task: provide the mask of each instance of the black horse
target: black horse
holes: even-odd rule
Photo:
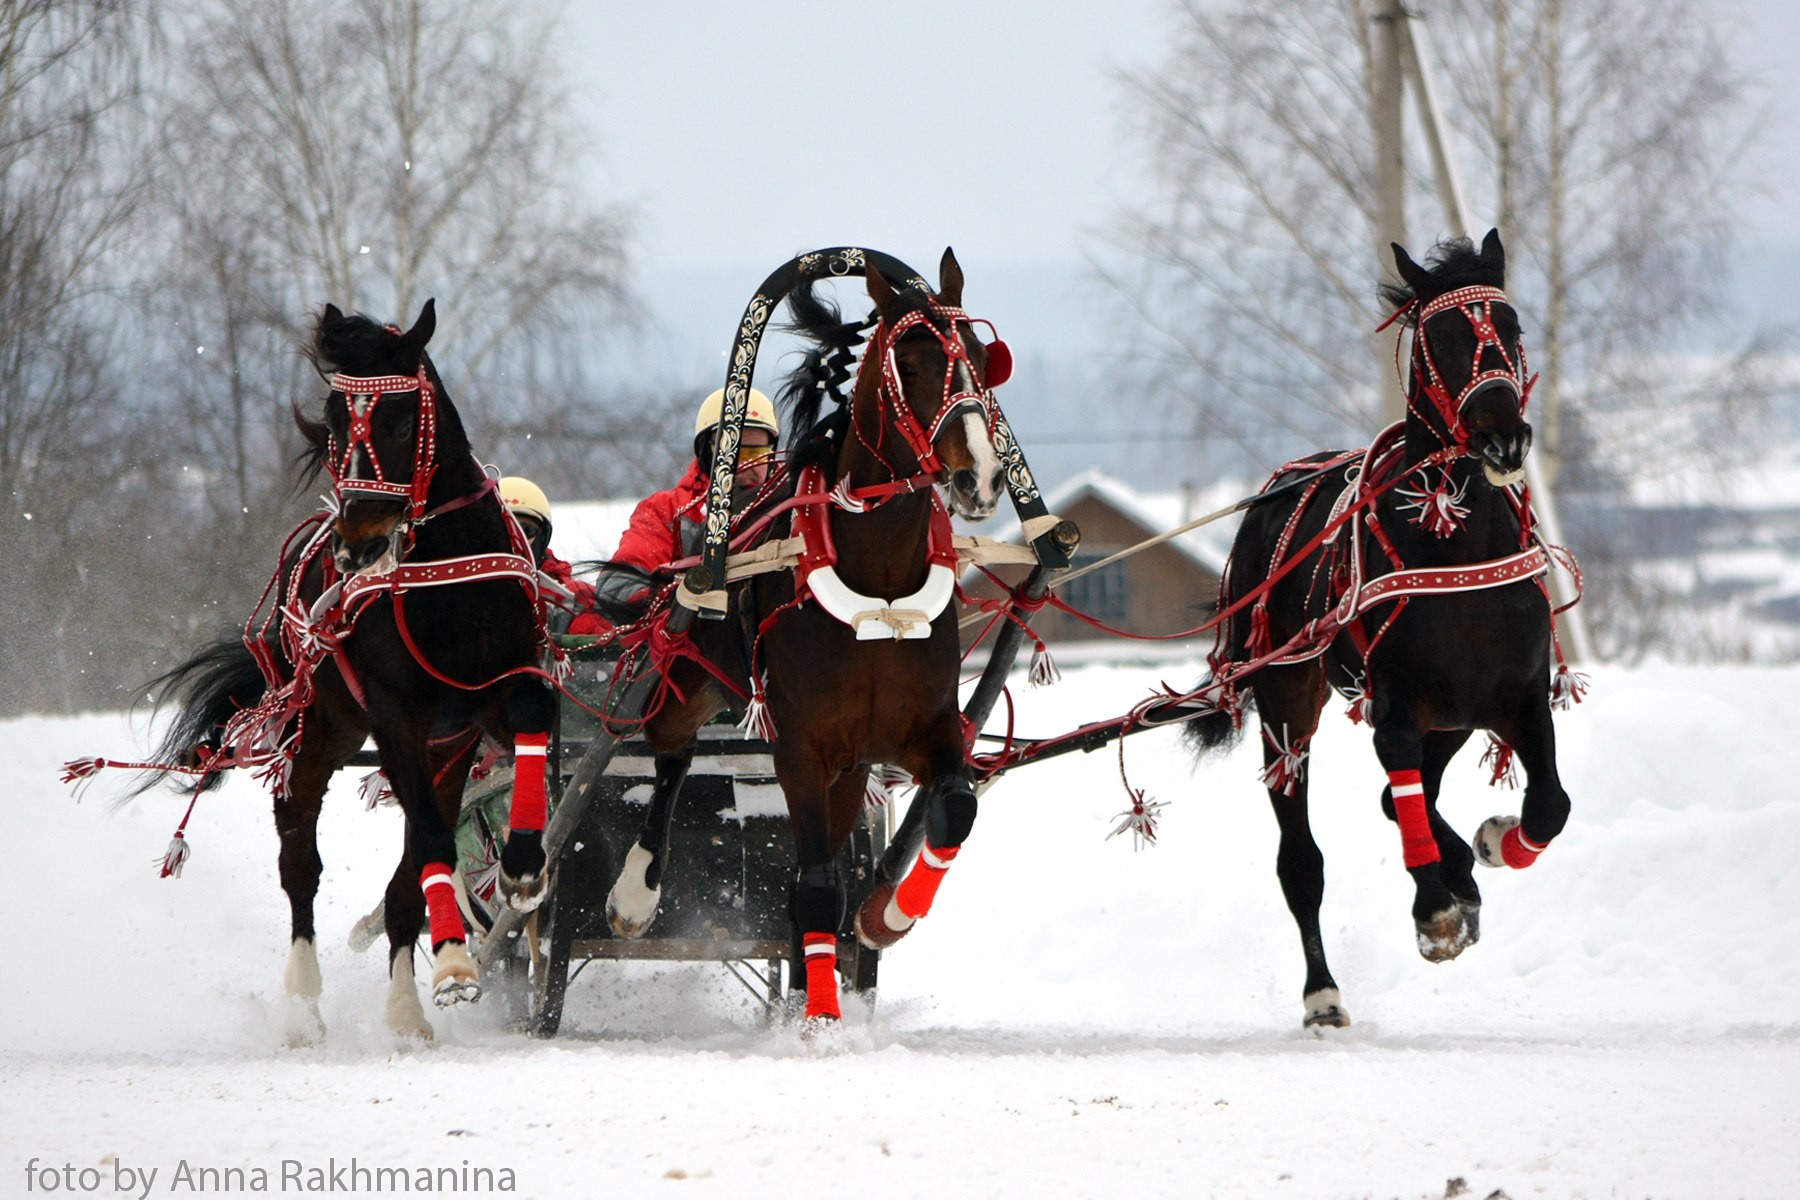
[[[1003,490],[999,460],[990,437],[994,409],[989,353],[961,308],[963,273],[948,249],[941,260],[939,291],[894,287],[871,265],[865,278],[877,319],[848,405],[827,406],[826,356],[860,343],[859,324],[838,324],[836,311],[806,288],[792,297],[796,329],[820,346],[782,389],[792,452],[787,486],[751,513],[790,501],[796,485],[814,500],[775,518],[775,537],[804,529],[809,554],[802,570],[767,573],[733,586],[728,620],[697,622],[693,639],[712,669],[681,658],[668,665],[677,696],[650,719],[644,733],[656,752],[656,786],[643,830],[608,898],[609,919],[621,937],[642,934],[656,914],[672,810],[702,723],[734,702],[721,678],[771,716],[775,767],[790,815],[799,865],[791,904],[806,961],[807,1017],[829,1019],[841,1014],[835,955],[848,892],[833,858],[861,817],[873,764],[893,764],[927,789],[925,847],[905,878],[866,897],[855,920],[859,936],[871,946],[890,946],[929,910],[938,885],[972,827],[977,807],[957,701],[960,653],[947,508],[975,520],[991,515]]]
[[[1330,685],[1351,698],[1353,717],[1368,719],[1388,780],[1381,807],[1399,826],[1405,863],[1417,889],[1412,909],[1420,952],[1432,962],[1453,958],[1478,938],[1480,897],[1471,870],[1478,856],[1435,810],[1439,784],[1448,761],[1477,729],[1488,730],[1516,753],[1528,777],[1521,818],[1494,818],[1480,827],[1475,844],[1484,865],[1526,867],[1564,827],[1571,805],[1557,775],[1552,718],[1553,617],[1541,576],[1547,559],[1532,533],[1528,496],[1518,489],[1532,437],[1524,412],[1530,387],[1516,314],[1503,294],[1505,252],[1493,231],[1478,250],[1465,238],[1437,246],[1429,271],[1393,246],[1403,287],[1383,287],[1413,333],[1404,435],[1379,441],[1369,452],[1317,455],[1286,465],[1266,485],[1271,497],[1250,509],[1236,537],[1219,600],[1228,613],[1211,661],[1222,708],[1190,724],[1190,740],[1203,749],[1226,744],[1240,727],[1237,680],[1243,678],[1261,719],[1266,782],[1281,831],[1277,871],[1306,955],[1305,1025],[1343,1025],[1350,1021],[1327,963],[1319,924],[1324,864],[1308,822],[1307,750]]]
[[[309,448],[301,463],[305,480],[326,469],[334,481],[334,508],[301,526],[285,550],[273,584],[275,606],[259,629],[209,647],[156,682],[159,697],[180,703],[162,746],[163,761],[196,760],[213,773],[234,766],[259,767],[274,783],[280,878],[291,908],[291,948],[284,979],[286,992],[309,1006],[316,1027],[319,986],[313,906],[322,867],[315,829],[329,779],[372,734],[388,784],[406,817],[406,843],[385,895],[390,979],[385,1015],[391,1028],[404,1035],[431,1037],[414,981],[412,946],[428,923],[434,952],[433,997],[442,1006],[475,1000],[480,990],[456,899],[454,827],[464,783],[485,734],[515,751],[519,789],[502,867],[502,886],[514,907],[533,907],[543,895],[544,752],[553,706],[539,664],[545,645],[535,569],[519,529],[497,499],[493,480],[474,456],[458,415],[425,349],[436,323],[430,300],[407,332],[327,305],[317,320],[308,353],[331,387],[320,418],[293,409]]]

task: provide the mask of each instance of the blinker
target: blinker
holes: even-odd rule
[[[1006,342],[997,339],[986,346],[987,357],[984,386],[989,389],[997,388],[1009,380],[1013,372],[1013,358]]]

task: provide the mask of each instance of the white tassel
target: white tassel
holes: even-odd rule
[[[180,877],[182,870],[191,854],[191,847],[181,832],[177,830],[161,862],[160,878]]]
[[[1565,664],[1559,666],[1553,681],[1551,696],[1551,705],[1554,710],[1566,711],[1572,708],[1574,704],[1581,702],[1590,686],[1590,678],[1585,674],[1572,671]]]
[[[763,741],[773,743],[776,739],[776,730],[761,687],[757,687],[746,708],[744,717],[739,727],[750,737]]]
[[[380,768],[367,774],[363,777],[359,786],[359,794],[365,803],[366,811],[372,811],[381,803],[394,804],[395,800],[392,790],[387,785],[385,774]]]
[[[866,779],[864,797],[865,809],[881,809],[892,801],[893,795],[886,785],[881,768],[877,767],[871,769]]]
[[[1304,778],[1308,753],[1307,737],[1303,736],[1289,743],[1285,724],[1280,737],[1275,736],[1265,727],[1263,735],[1270,748],[1275,751],[1275,756],[1264,768],[1260,779],[1270,791],[1280,790],[1284,795],[1291,797],[1297,784]]]
[[[1061,678],[1061,673],[1045,643],[1039,640],[1036,645],[1031,660],[1029,674],[1029,682],[1034,687],[1045,687],[1057,683]]]
[[[1129,830],[1133,836],[1134,851],[1155,845],[1157,837],[1157,822],[1160,812],[1167,806],[1166,802],[1147,800],[1142,789],[1132,790],[1133,800],[1131,808],[1118,815],[1118,823],[1107,836],[1108,840]]]

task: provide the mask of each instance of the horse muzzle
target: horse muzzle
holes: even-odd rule
[[[971,521],[987,520],[995,512],[1004,489],[1004,475],[998,455],[989,436],[985,410],[977,408],[958,414],[957,422],[962,428],[969,461],[964,465],[947,467],[943,481],[949,507],[953,514]]]
[[[1494,487],[1510,487],[1524,480],[1526,473],[1525,466],[1532,442],[1532,430],[1529,424],[1522,423],[1517,430],[1505,433],[1478,433],[1471,438],[1471,451],[1479,457],[1484,477]]]
[[[392,571],[399,561],[407,523],[394,514],[388,518],[362,519],[352,520],[348,504],[334,527],[331,548],[333,563],[345,576],[358,574],[381,575]]]

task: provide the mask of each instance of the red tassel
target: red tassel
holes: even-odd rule
[[[160,878],[180,877],[183,868],[191,853],[191,849],[182,832],[178,831],[173,835],[172,840],[161,862]]]
[[[1040,640],[1036,644],[1030,664],[1029,681],[1034,688],[1053,685],[1061,679],[1061,673],[1054,661],[1046,644]]]
[[[1591,684],[1588,675],[1572,671],[1564,664],[1559,664],[1553,683],[1551,693],[1551,705],[1553,709],[1564,711],[1571,709],[1573,705],[1582,701]]]
[[[66,784],[89,778],[108,765],[107,759],[96,757],[68,761],[64,765],[61,783]]]
[[[1269,620],[1265,601],[1260,599],[1252,608],[1250,623],[1250,631],[1246,646],[1249,657],[1253,659],[1265,655],[1270,648]]]
[[[1517,772],[1514,760],[1514,751],[1512,747],[1500,739],[1490,734],[1488,747],[1480,761],[1480,765],[1491,767],[1490,786],[1502,784],[1515,789],[1518,785]]]

